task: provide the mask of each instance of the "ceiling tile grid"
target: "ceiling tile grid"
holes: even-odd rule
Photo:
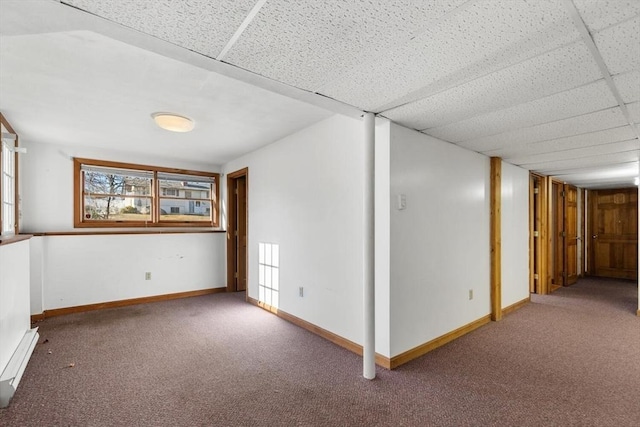
[[[565,160],[579,159],[583,157],[587,157],[604,155],[612,153],[627,152],[639,149],[637,139],[631,139],[629,140],[607,144],[602,144],[586,147],[582,147],[574,149],[568,149],[564,146],[559,150],[547,153],[534,155],[528,154],[522,157],[509,158],[504,160],[516,165],[523,167],[528,167],[528,165]]]
[[[535,143],[535,142],[562,138],[611,128],[623,126],[628,124],[619,107],[612,108],[580,116],[511,131],[500,134],[465,141],[459,144],[460,145],[479,152],[484,152],[497,149],[515,142],[522,144]]]
[[[386,55],[398,45],[405,43],[467,0],[452,0],[429,2],[402,0],[391,2],[383,0],[330,0],[321,2],[315,1],[274,0],[266,3],[227,55],[225,61],[273,79],[314,92],[328,82],[341,77],[346,71],[363,63],[369,63],[374,69],[377,60]]]
[[[552,175],[567,169],[574,168],[584,168],[592,166],[609,165],[638,161],[640,151],[636,149],[631,151],[616,153],[612,153],[576,158],[569,160],[562,160],[550,162],[546,162],[527,165],[527,169],[545,174]]]
[[[640,101],[640,71],[634,71],[618,75],[613,77],[613,81],[625,103]]]
[[[598,32],[611,26],[640,14],[640,2],[636,0],[572,0],[583,20],[590,32]]]
[[[500,109],[527,102],[562,91],[578,87],[595,81],[601,78],[601,74],[586,47],[580,43],[575,43],[525,61],[425,99],[385,112],[383,116],[416,129],[425,129],[442,126]]]
[[[424,133],[450,141],[462,141],[474,138],[502,133],[511,130],[569,118],[616,106],[618,103],[604,80],[599,80],[597,82],[535,100],[530,102],[506,109],[496,111],[442,127],[427,129]]]
[[[497,149],[485,151],[484,154],[494,157],[500,157],[510,162],[517,156],[525,156],[558,152],[556,151],[561,150],[578,149],[580,148],[631,140],[636,136],[629,125],[624,125],[618,127],[580,134],[562,138],[531,142],[514,142]]]
[[[384,111],[403,99],[428,96],[518,63],[528,58],[550,51],[579,39],[579,33],[570,25],[566,13],[558,4],[551,2],[526,2],[522,0],[498,0],[490,2],[475,1],[467,8],[449,16],[432,28],[384,57],[375,58],[375,63],[365,63],[346,74],[342,79],[322,87],[321,93],[357,106],[369,111]]]
[[[114,22],[171,43],[214,58],[220,53],[255,3],[255,0],[193,0],[185,1],[163,0],[63,0],[63,2]]]

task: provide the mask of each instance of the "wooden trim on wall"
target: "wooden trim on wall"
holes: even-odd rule
[[[507,315],[519,309],[530,302],[531,298],[530,296],[526,298],[513,304],[506,307],[502,310],[503,315]]]
[[[0,238],[0,246],[2,246],[20,242],[26,240],[28,240],[34,236],[30,234],[21,234],[19,235],[14,235],[10,237],[4,238]]]
[[[498,321],[502,319],[501,294],[501,189],[501,172],[502,160],[498,157],[491,157],[491,163],[490,214],[490,251],[491,265],[490,269],[491,297],[491,320]]]
[[[329,341],[358,355],[362,356],[363,352],[362,346],[338,335],[288,313],[259,301],[251,297],[247,297],[247,301],[252,304],[264,309],[293,324],[321,337]],[[376,353],[375,357],[375,361],[377,365],[387,369],[392,369],[390,358],[384,356]]]
[[[225,233],[225,230],[195,230],[191,229],[175,230],[170,230],[155,229],[151,230],[132,230],[110,231],[72,231],[50,232],[35,232],[30,234],[33,236],[88,236],[111,235],[143,235],[166,234],[192,234],[215,233]]]
[[[46,318],[76,313],[128,306],[133,305],[150,303],[178,299],[205,295],[226,292],[226,288],[212,288],[200,290],[175,293],[136,298],[123,300],[69,307],[47,310],[40,314],[31,315],[31,321],[38,321]]]
[[[421,356],[454,340],[488,323],[492,320],[492,315],[487,315],[479,319],[423,344],[391,358],[391,370]]]

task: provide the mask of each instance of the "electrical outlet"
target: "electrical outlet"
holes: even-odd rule
[[[145,272],[145,280],[151,280],[151,272]]]
[[[468,295],[468,299],[471,300],[473,299],[473,289],[469,289]]]
[[[303,287],[299,287],[299,297],[304,297],[304,289]]]

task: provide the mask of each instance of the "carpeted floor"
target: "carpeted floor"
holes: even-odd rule
[[[640,319],[637,315],[637,284],[625,281],[588,279],[544,297],[534,295],[531,303],[496,323],[492,323],[395,370],[378,369],[378,379],[369,382],[361,377],[361,358],[244,301],[241,294],[221,294],[51,318],[39,323],[41,337],[10,407],[0,410],[0,426],[497,426],[637,426],[640,420]]]

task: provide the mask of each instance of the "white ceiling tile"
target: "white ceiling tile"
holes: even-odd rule
[[[483,154],[490,156],[500,157],[508,161],[513,158],[554,152],[560,150],[578,149],[584,147],[588,147],[600,144],[605,144],[631,140],[635,137],[635,134],[629,125],[619,127],[561,138],[548,140],[537,142],[524,142],[514,141],[500,148],[492,150],[484,151]]]
[[[565,160],[546,162],[527,165],[527,169],[549,175],[553,175],[564,170],[597,166],[602,166],[639,161],[640,150],[636,149],[631,151],[598,155]]]
[[[497,134],[519,128],[527,127],[577,116],[612,107],[617,105],[617,101],[604,80],[599,81],[588,85],[565,91],[513,107],[496,111],[459,122],[436,128],[426,129],[426,133],[452,142],[456,142],[484,136]]]
[[[453,0],[421,2],[412,0],[402,0],[391,2],[383,0],[329,0],[320,2],[313,0],[273,0],[266,3],[226,57],[225,61],[287,84],[313,91],[352,68],[367,61],[374,61],[396,50],[395,46],[404,44],[433,24],[443,15],[467,1],[463,0]]]
[[[567,119],[526,128],[518,129],[500,134],[470,140],[457,144],[475,151],[482,152],[507,147],[513,143],[526,144],[555,139],[623,126],[628,124],[619,107],[605,110]]]
[[[422,100],[385,112],[386,117],[412,128],[423,129],[445,125],[515,105],[527,102],[593,82],[601,78],[601,74],[586,47],[581,43],[575,43],[523,62]]]
[[[65,3],[125,26],[199,53],[215,58],[222,50],[255,4],[255,0],[218,0],[214,1],[204,0],[175,1],[171,0],[110,0],[106,1],[84,0],[65,0]]]
[[[612,78],[617,88],[625,103],[640,101],[640,71],[634,71],[617,75]]]
[[[380,111],[388,109],[388,103],[408,102],[429,96],[559,47],[579,39],[579,35],[560,3],[547,1],[495,0],[473,2],[465,9],[442,20],[409,42],[381,55],[371,56],[338,79],[320,88],[320,92],[330,97],[342,100],[370,111]]]
[[[638,176],[638,161],[633,162],[621,163],[611,165],[591,167],[587,167],[567,170],[554,176],[559,179],[582,187],[597,188],[618,187],[631,186],[635,177]]]
[[[629,111],[631,118],[634,123],[639,124],[640,122],[640,102],[635,102],[633,103],[626,104],[626,105]]]
[[[609,28],[593,35],[594,42],[599,50],[608,69],[612,75],[634,70],[640,70],[640,15],[635,18],[624,22],[618,25]]]
[[[638,138],[624,141],[607,144],[603,144],[573,149],[564,149],[564,147],[558,147],[557,151],[534,155],[525,155],[521,157],[515,157],[504,159],[508,162],[520,166],[527,167],[534,164],[564,160],[576,159],[584,157],[603,155],[612,153],[625,152],[640,149]]]
[[[596,32],[630,18],[636,15],[640,14],[640,1],[634,0],[572,0],[578,10],[583,20],[591,32]]]

